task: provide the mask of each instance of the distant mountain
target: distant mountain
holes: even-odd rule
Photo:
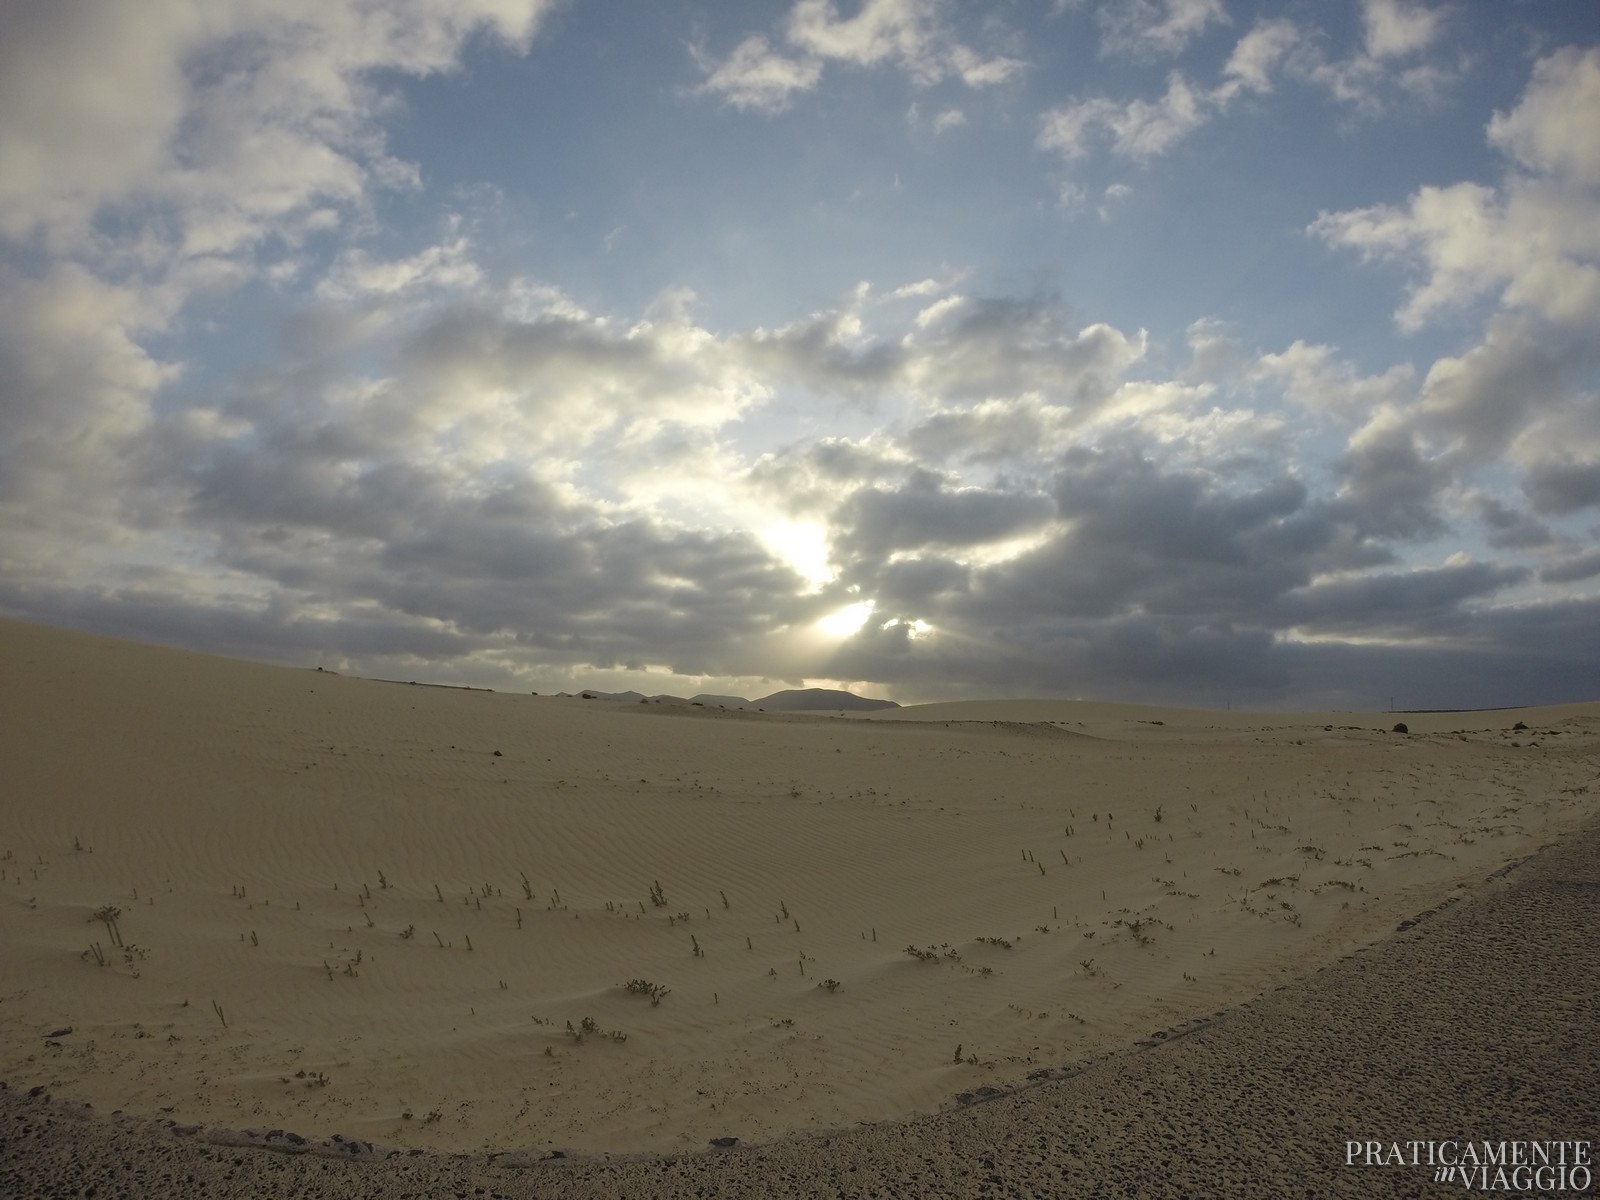
[[[646,699],[642,694],[632,690],[623,692],[605,692],[592,689],[586,689],[576,694],[579,698],[594,700],[605,700],[637,703]]]
[[[708,707],[718,707],[732,709],[746,709],[755,707],[752,702],[742,697],[730,695],[707,694],[701,693],[691,698],[690,704]]]
[[[646,697],[636,691],[610,692],[588,689],[575,693],[558,693],[562,697],[634,703],[649,702],[740,710],[762,709],[777,712],[823,711],[861,711],[901,707],[894,701],[857,696],[848,690],[809,688],[783,690],[754,701],[739,696],[701,693],[686,701],[680,697],[665,695]]]
[[[813,688],[783,690],[754,701],[755,707],[772,711],[786,711],[843,710],[860,711],[901,707],[895,701],[857,696],[848,690]]]

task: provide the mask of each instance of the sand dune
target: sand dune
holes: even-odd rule
[[[667,1152],[906,1116],[1240,1002],[1386,935],[1399,921],[1596,817],[1600,705],[1463,714],[1241,714],[1057,702],[941,704],[831,718],[633,705],[403,685],[264,666],[0,621],[0,753],[8,780],[0,816],[0,1079],[119,1109],[215,1126],[274,1126],[408,1147]]]

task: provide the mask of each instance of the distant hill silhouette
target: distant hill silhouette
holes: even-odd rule
[[[753,702],[756,707],[771,711],[846,710],[859,711],[901,707],[897,702],[858,696],[848,690],[808,688],[778,691]]]
[[[706,707],[718,707],[734,709],[754,708],[754,704],[745,698],[737,696],[702,693],[692,697],[689,703]]]
[[[901,707],[894,701],[859,696],[847,690],[837,689],[808,688],[782,690],[756,700],[732,695],[698,694],[687,701],[680,697],[665,695],[647,697],[636,691],[612,692],[584,689],[576,693],[558,693],[561,697],[634,703],[646,702],[741,710],[764,710],[777,712],[826,711],[861,711]]]

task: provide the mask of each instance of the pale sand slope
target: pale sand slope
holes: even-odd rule
[[[1600,706],[1404,718],[1418,734],[1381,733],[1395,718],[1072,710],[980,706],[929,722],[762,716],[405,686],[257,665],[0,622],[0,757],[7,774],[0,810],[0,1080],[120,1109],[220,1127],[275,1126],[410,1147],[564,1149],[573,1152],[695,1149],[724,1134],[749,1141],[938,1109],[958,1094],[1085,1057],[1248,998],[1382,936],[1403,918],[1595,816]],[[618,985],[638,977],[672,989],[658,1006]],[[120,907],[121,951],[92,913],[107,903]],[[586,1019],[628,1040],[567,1036]]]
[[[1423,1166],[1348,1166],[1348,1141],[1581,1140],[1591,1162],[1600,1133],[1600,903],[1600,824],[1594,824],[1472,890],[1463,902],[1245,1005],[968,1107],[836,1133],[708,1154],[538,1161],[517,1154],[427,1154],[335,1140],[299,1141],[279,1130],[252,1135],[94,1112],[0,1087],[0,1195],[205,1196],[223,1200],[457,1197],[582,1199],[588,1197],[992,1197],[1437,1197],[1463,1188],[1464,1180],[1439,1181]],[[1545,1178],[1540,1195],[1592,1194],[1592,1180]]]

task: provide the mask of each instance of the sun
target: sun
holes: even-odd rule
[[[868,600],[855,603],[828,615],[817,621],[816,626],[819,631],[831,637],[844,638],[853,635],[863,627],[871,616],[875,606],[875,601]]]
[[[769,550],[793,569],[805,580],[810,590],[815,591],[833,579],[836,574],[829,562],[827,531],[821,524],[811,521],[785,521],[772,524],[761,530],[758,535]]]

